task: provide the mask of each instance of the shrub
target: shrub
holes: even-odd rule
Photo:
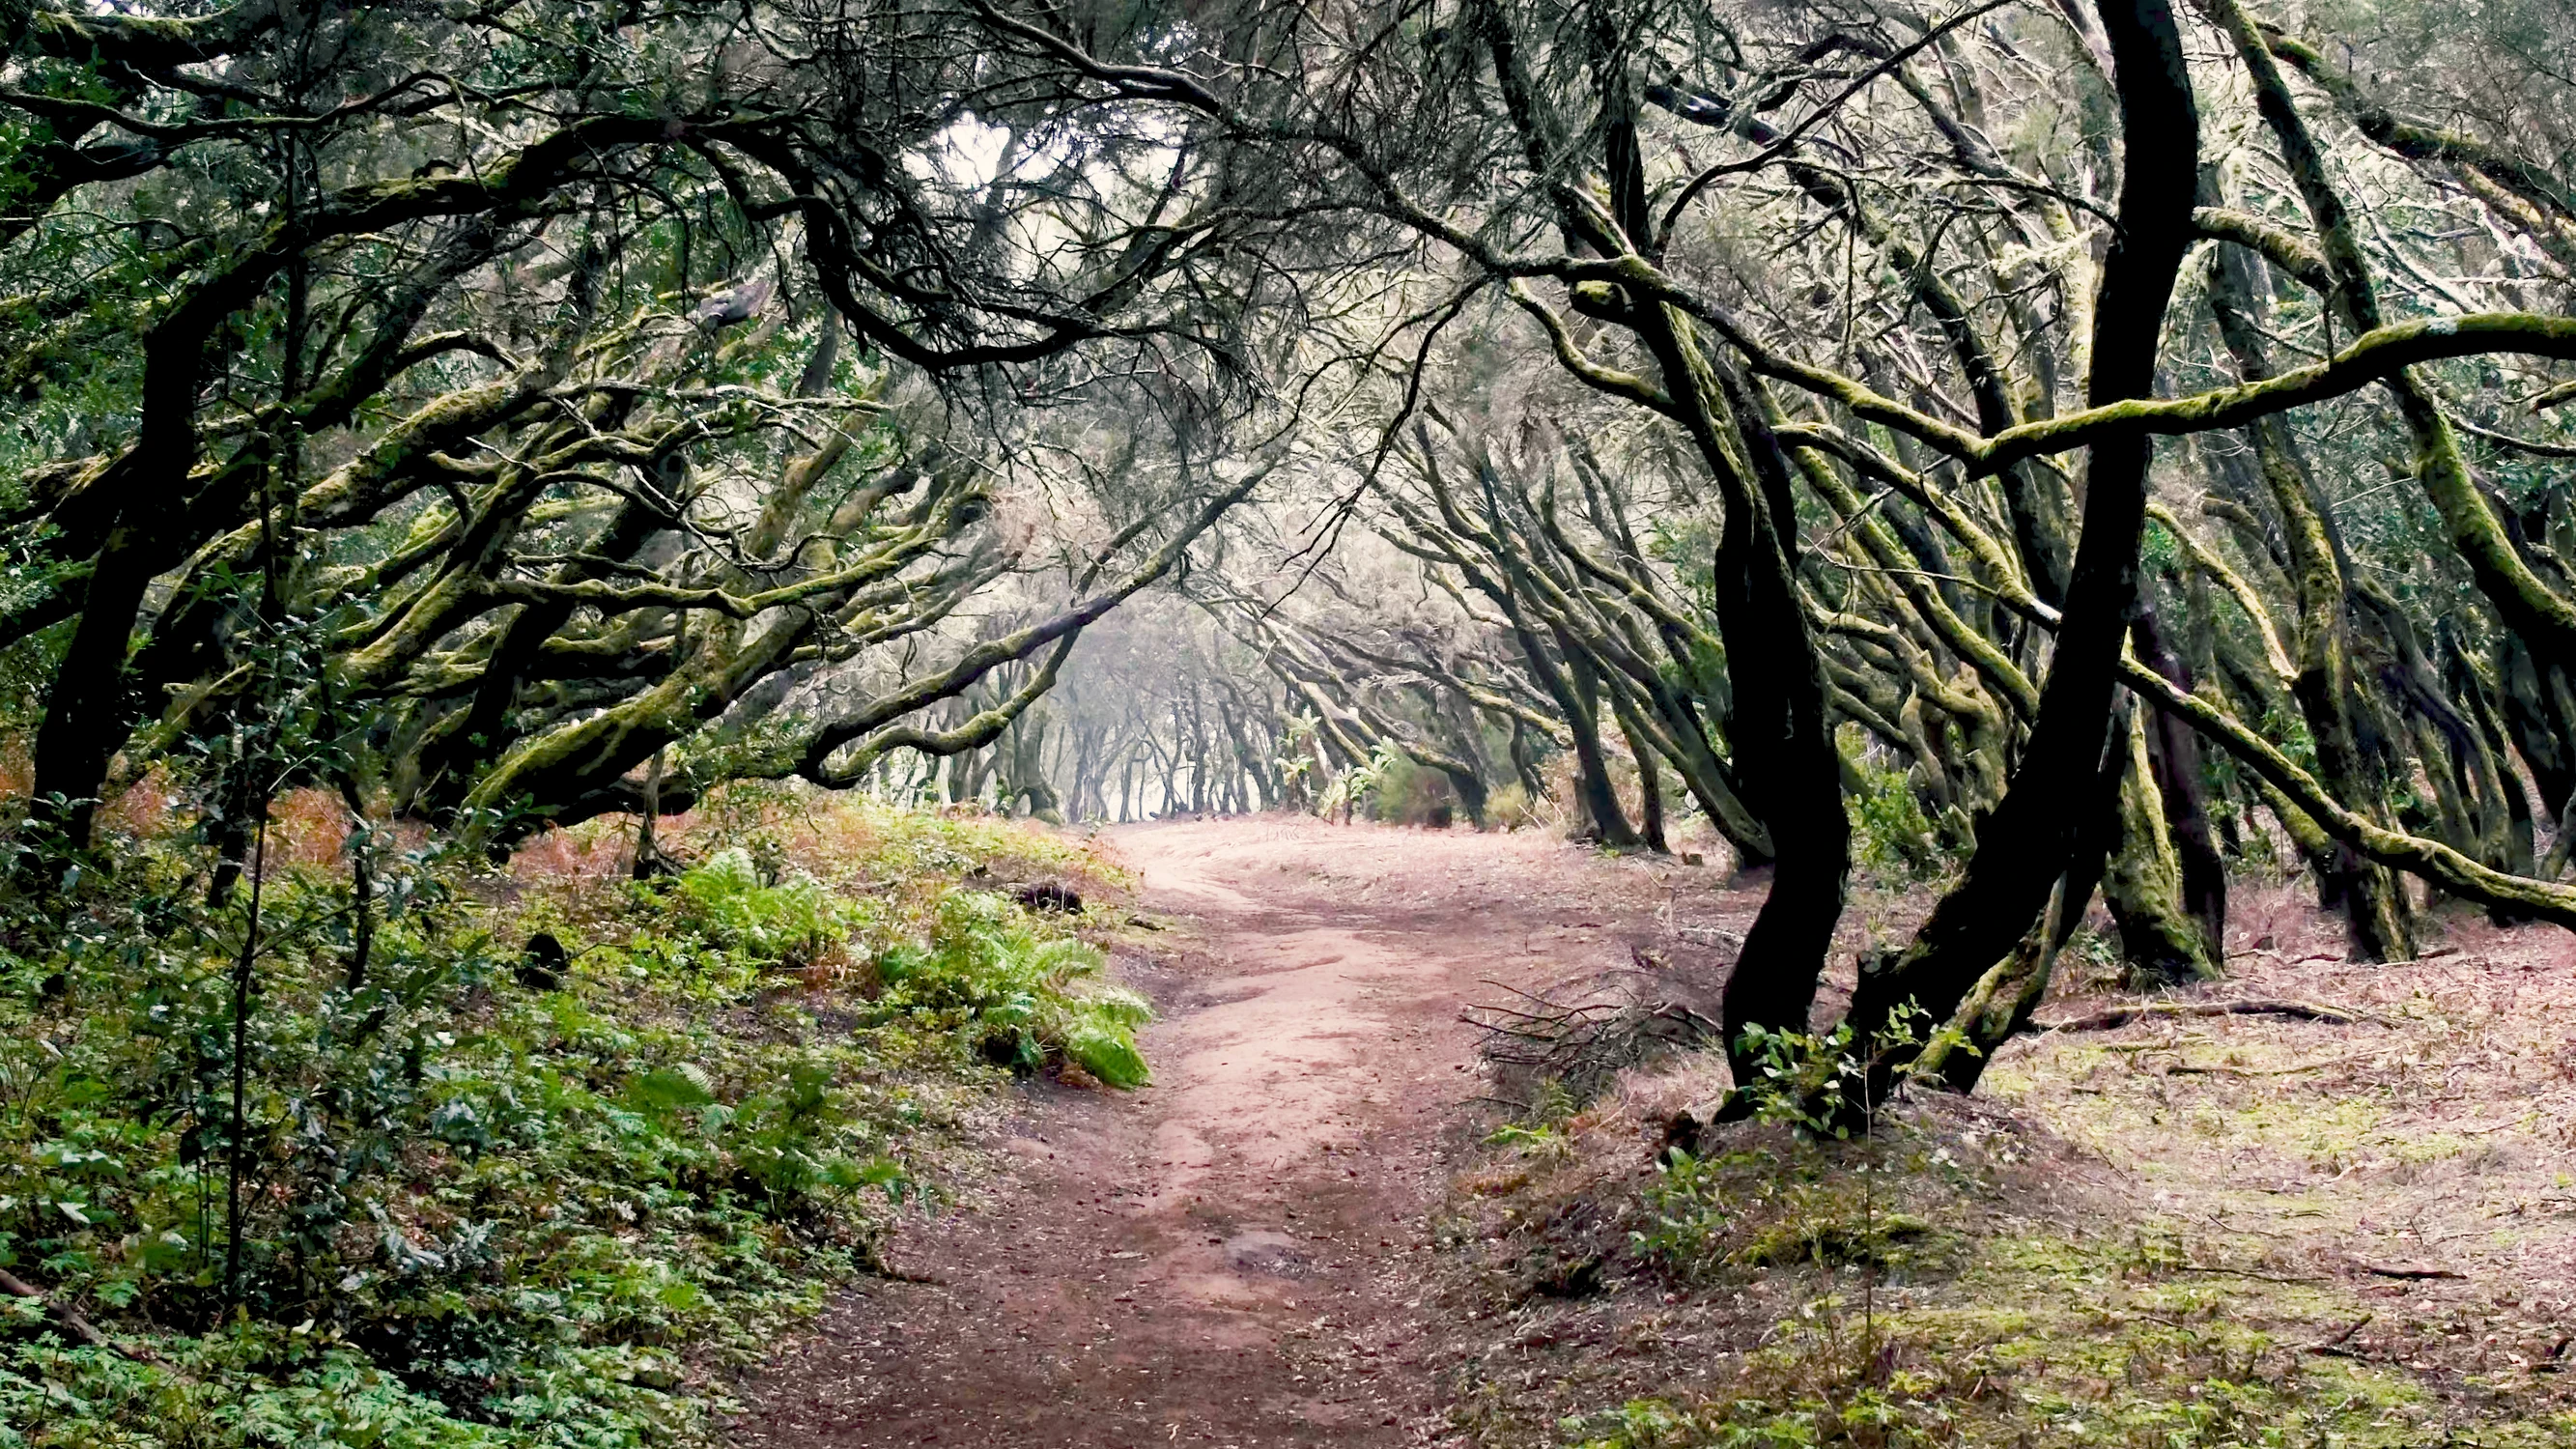
[[[0,1262],[150,1361],[65,1343],[42,1302],[0,1298],[0,1446],[637,1446],[701,1440],[709,1424],[684,1365],[749,1361],[834,1283],[861,1269],[988,1073],[962,1069],[961,1049],[1007,1033],[1013,1054],[1070,1061],[1119,1086],[1146,1079],[1132,1036],[1145,1003],[1098,980],[1100,952],[1041,929],[1004,899],[952,883],[1008,853],[1062,850],[1013,830],[852,808],[816,814],[832,845],[813,864],[879,883],[869,900],[837,900],[809,873],[727,848],[662,890],[525,870],[504,890],[435,850],[377,860],[366,970],[354,973],[348,881],[319,866],[268,871],[243,1040],[244,1109],[233,1127],[234,1003],[248,892],[209,907],[201,848],[174,834],[91,860],[67,895],[0,899]],[[882,963],[898,982],[878,1001],[783,996],[757,969],[853,942],[909,941]],[[514,945],[539,929],[581,948],[540,987],[513,975]],[[236,1140],[243,1204],[237,1241],[226,1220]]]
[[[1943,852],[1911,779],[1904,770],[1877,766],[1847,750],[1846,758],[1862,787],[1851,796],[1854,863],[1875,876],[1898,882],[1920,881],[1938,875],[1945,865]]]
[[[843,924],[813,877],[800,871],[766,884],[749,851],[739,846],[725,849],[680,875],[677,888],[681,919],[715,943],[759,961],[793,963],[810,959],[843,934]]]
[[[1149,1071],[1134,1042],[1134,1029],[1152,1018],[1150,1005],[1134,992],[1096,980],[1105,960],[1099,949],[1069,938],[1040,939],[1028,914],[1006,896],[982,890],[956,890],[941,900],[928,944],[897,948],[879,957],[877,969],[889,988],[880,1005],[891,1011],[946,1011],[970,1018],[985,1028],[981,1045],[989,1058],[1027,1071],[1053,1058],[1073,1061],[1105,1084],[1126,1089],[1145,1085]]]

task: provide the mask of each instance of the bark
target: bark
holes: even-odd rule
[[[1774,854],[1767,829],[1749,812],[1732,768],[1711,748],[1700,712],[1702,701],[1721,703],[1729,698],[1720,681],[1705,678],[1704,657],[1723,654],[1723,644],[1657,593],[1632,541],[1622,533],[1615,537],[1626,556],[1616,565],[1597,557],[1563,532],[1556,520],[1552,497],[1535,515],[1548,542],[1582,574],[1612,588],[1651,620],[1673,675],[1684,683],[1677,687],[1650,660],[1641,629],[1623,615],[1612,626],[1625,630],[1624,640],[1588,639],[1606,659],[1605,675],[1628,713],[1622,717],[1634,743],[1640,738],[1674,767],[1711,822],[1747,864],[1767,864]],[[1577,471],[1599,474],[1598,463],[1585,463]],[[1572,595],[1560,588],[1555,597],[1572,605]],[[1585,456],[1579,448],[1568,447],[1578,461]]]
[[[2112,746],[2125,759],[2115,806],[2120,841],[2103,874],[2101,890],[2117,924],[2132,984],[2141,988],[2178,985],[2219,976],[2223,939],[2207,935],[2206,924],[2183,908],[2182,863],[2166,821],[2165,804],[2149,759],[2147,722],[2133,715]]]
[[[2204,788],[2202,759],[2197,737],[2184,725],[2158,712],[2148,721],[2145,741],[2151,781],[2162,805],[2164,825],[2176,855],[2182,908],[2197,924],[2208,962],[2223,962],[2227,911],[2225,862],[2213,837]],[[2143,604],[2131,630],[2139,660],[2187,692],[2193,687],[2188,669],[2166,644],[2155,612]]]
[[[1583,835],[1612,848],[1632,848],[1636,842],[1611,786],[1597,728],[1597,693],[1588,705],[1582,681],[1589,668],[1579,668],[1580,651],[1566,649],[1563,668],[1536,635],[1523,626],[1515,631],[1530,669],[1557,704],[1565,720],[1576,761],[1575,784],[1578,805],[1588,823]]]
[[[1982,975],[1951,1014],[1945,1030],[1934,1033],[1907,1068],[1907,1075],[1964,1094],[1973,1090],[1997,1049],[2025,1029],[2051,981],[2056,960],[2082,919],[2108,862],[2108,848],[2121,837],[2117,802],[2132,772],[2129,749],[2131,704],[2123,698],[2085,803],[2076,811],[2092,823],[2079,833],[2065,873],[2052,887],[2046,907],[2009,956]]]
[[[1948,1021],[1978,982],[2022,941],[2072,857],[2082,820],[2064,808],[2097,773],[2111,715],[2114,679],[2135,601],[2152,440],[2142,431],[2098,440],[2091,449],[2082,530],[2052,663],[2026,751],[1959,884],[1943,896],[1903,956],[1861,977],[1848,1020],[1879,1088],[1912,1051],[1873,1048],[1895,1013],[1908,1004],[1937,1021]],[[2166,0],[2103,0],[2102,16],[2116,62],[2124,166],[2118,214],[2121,230],[2103,264],[2086,401],[2095,409],[2147,395],[2152,385],[2159,332],[2187,248],[2198,165],[2198,117],[2178,30]]]
[[[630,873],[634,880],[643,881],[665,873],[666,869],[657,845],[657,821],[663,810],[662,787],[666,750],[656,750],[648,763],[638,821],[634,854]]]
[[[2518,636],[2507,633],[2497,642],[2496,663],[2504,717],[2514,743],[2531,770],[2543,810],[2553,818],[2563,814],[2576,795],[2576,690],[2565,671],[2539,663]]]
[[[1618,721],[1638,773],[1640,802],[1640,841],[1648,849],[1658,854],[1668,854],[1661,784],[1653,750],[1641,734],[1641,726],[1625,704],[1615,705]]]
[[[2246,430],[2260,482],[2282,522],[2277,538],[2286,560],[2297,611],[2289,645],[2295,671],[2291,692],[2315,744],[2320,776],[2339,797],[2377,816],[2387,793],[2362,739],[2355,713],[2360,683],[2351,665],[2351,603],[2340,546],[2324,499],[2289,429],[2278,419],[2263,419]],[[2354,952],[2362,960],[2406,960],[2413,955],[2412,927],[2405,895],[2388,871],[2341,842],[2332,842],[2318,863],[2320,903],[2345,915]],[[2220,335],[2247,382],[2273,375],[2259,310],[2263,292],[2242,254],[2221,247],[2212,256],[2210,299]]]
[[[1847,889],[1850,826],[1841,795],[1842,758],[1833,741],[1825,671],[1798,586],[1791,465],[1749,385],[1729,375],[1702,351],[1692,324],[1671,306],[1651,311],[1644,338],[1656,354],[1702,460],[1719,485],[1726,513],[1714,564],[1715,611],[1728,662],[1730,702],[1727,730],[1746,804],[1769,832],[1775,851],[1771,888],[1740,950],[1721,998],[1721,1027],[1739,1082],[1749,1081],[1753,1064],[1741,1056],[1748,1026],[1804,1032]]]

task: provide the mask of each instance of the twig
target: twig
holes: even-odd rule
[[[1553,1013],[1561,1013],[1570,1010],[1580,1010],[1601,1009],[1597,1006],[1569,1008],[1545,996],[1490,979],[1482,979],[1480,983],[1507,992],[1544,1007]]]
[[[2402,1280],[2465,1280],[2466,1274],[2446,1269],[2385,1266],[2372,1264],[2355,1260],[2355,1265],[2370,1275]]]
[[[2275,1015],[2334,1024],[2355,1024],[2364,1018],[2328,1006],[2285,999],[2259,999],[2227,1002],[2158,1002],[2119,1006],[2063,1022],[2040,1026],[2044,1032],[2070,1032],[2114,1029],[2149,1017],[2195,1017]]]
[[[1521,999],[1535,1009],[1481,1002],[1462,1008],[1458,1018],[1488,1034],[1481,1051],[1490,1061],[1534,1070],[1566,1082],[1591,1081],[1642,1060],[1655,1050],[1707,1039],[1717,1034],[1717,1026],[1686,1006],[1662,1000],[1625,1005],[1597,1002],[1570,1005],[1496,981],[1484,983]]]
[[[1666,929],[1676,937],[1686,940],[1699,941],[1705,944],[1716,944],[1742,947],[1746,938],[1744,934],[1717,927],[1688,925],[1679,923],[1668,923]]]
[[[2361,1354],[2343,1347],[2362,1327],[2375,1320],[2375,1313],[2367,1313],[2327,1339],[2305,1346],[2306,1352],[2338,1357],[2361,1358]]]
[[[2245,1077],[2273,1077],[2302,1073],[2326,1067],[2363,1060],[2375,1056],[2373,1051],[2347,1054],[2279,1068],[2249,1068],[2220,1064],[2201,1065],[2178,1063],[2167,1069],[2167,1074],[2218,1074]]]
[[[2280,1275],[2213,1265],[2186,1264],[2177,1266],[2173,1271],[2237,1277],[2259,1281],[2282,1283],[2319,1282],[2328,1280],[2318,1275]]]

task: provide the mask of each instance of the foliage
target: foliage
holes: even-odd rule
[[[1325,789],[1318,803],[1318,813],[1328,816],[1338,811],[1346,815],[1359,812],[1376,815],[1382,793],[1411,769],[1410,762],[1392,740],[1381,740],[1374,747],[1368,758],[1337,775]]]
[[[1369,817],[1385,823],[1420,826],[1450,823],[1456,807],[1449,779],[1438,771],[1426,768],[1389,743],[1380,744],[1373,762],[1376,777],[1369,801]]]
[[[677,888],[680,917],[709,939],[760,960],[782,963],[808,959],[842,934],[842,924],[815,878],[798,870],[786,878],[765,881],[749,850],[737,846],[724,849],[680,875]]]
[[[1769,1029],[1757,1023],[1748,1027],[1741,1040],[1740,1057],[1756,1064],[1755,1076],[1738,1086],[1756,1118],[1787,1123],[1810,1135],[1848,1137],[1849,1108],[1856,1106],[1865,1080],[1865,1065],[1852,1050],[1852,1032],[1846,1023],[1823,1035]]]
[[[1511,1146],[1527,1157],[1564,1157],[1570,1155],[1572,1148],[1567,1125],[1582,1106],[1563,1078],[1551,1075],[1539,1078],[1532,1087],[1530,1101],[1518,1120],[1505,1123],[1487,1136],[1484,1144],[1490,1147]]]
[[[1069,1059],[1109,1086],[1131,1088],[1145,1085],[1149,1072],[1134,1042],[1133,1031],[1151,1017],[1151,1006],[1133,991],[1096,980],[1105,958],[1096,947],[1068,938],[1041,938],[1026,915],[1007,897],[987,891],[957,890],[941,900],[928,942],[887,952],[877,963],[887,988],[878,1005],[884,1011],[936,1013],[977,1034],[986,1058],[1029,1071],[1052,1059]]]
[[[0,1350],[4,1444],[641,1445],[697,1440],[709,1429],[710,1367],[757,1356],[783,1319],[812,1311],[833,1283],[872,1264],[876,1237],[949,1153],[979,1084],[997,1079],[975,1054],[997,1024],[1122,1086],[1145,1078],[1132,1036],[1143,1001],[1097,981],[1099,952],[958,878],[1031,841],[1004,827],[870,812],[855,859],[804,858],[764,885],[749,849],[722,849],[660,893],[597,877],[522,872],[507,891],[448,852],[420,849],[379,872],[371,958],[353,980],[347,879],[315,866],[278,865],[261,881],[264,924],[249,1042],[240,1282],[226,1283],[230,970],[248,920],[244,897],[207,905],[201,848],[183,835],[139,841],[104,856],[68,899],[8,908],[0,993],[0,1262],[150,1357],[140,1362],[65,1341],[37,1304],[11,1299],[11,1342]],[[890,984],[873,1004],[849,996],[867,972],[780,995],[772,970],[868,932],[883,940],[917,930],[928,945],[878,964]],[[540,929],[575,948],[556,979],[532,978],[509,943]],[[894,880],[883,899],[851,903],[806,867]]]
[[[1850,791],[1849,807],[1852,824],[1854,861],[1860,868],[1883,879],[1901,883],[1921,881],[1939,874],[1946,862],[1918,790],[1903,770],[1877,765],[1864,758],[1850,760],[1859,788]]]
[[[1866,1170],[1856,1175],[1808,1150],[1739,1149],[1703,1156],[1676,1147],[1668,1152],[1639,1199],[1647,1226],[1632,1231],[1629,1243],[1638,1256],[1685,1282],[1706,1282],[1731,1270],[1784,1266],[1903,1268],[1938,1260],[1946,1243],[1922,1214],[1889,1210],[1865,1192]]]
[[[1107,291],[1092,269],[1161,216],[1115,161],[1121,142],[1005,147],[1004,176],[968,180],[976,137],[1051,128],[1056,110],[978,24],[684,2],[620,18],[577,0],[526,0],[452,13],[435,6],[146,3],[101,12],[42,3],[11,10],[0,116],[0,250],[14,287],[0,317],[11,425],[1,432],[0,697],[32,697],[34,796],[83,845],[113,760],[219,747],[277,679],[242,657],[266,626],[300,620],[316,645],[294,680],[355,718],[355,764],[407,814],[505,837],[637,806],[631,773],[679,748],[672,800],[734,775],[854,783],[898,742],[916,757],[982,750],[1052,685],[1064,649],[1110,607],[1163,576],[1250,484],[1238,477],[1157,485],[1154,462],[1119,470],[1114,491],[1040,462],[1039,378],[1104,324],[1149,353],[1190,332],[1205,276],[1156,302],[1169,261],[1132,251]],[[996,478],[1015,473],[1079,521],[1056,537],[1007,526]],[[1133,449],[1165,421],[1150,405],[1102,419]],[[1009,387],[955,386],[947,410],[920,401],[1003,360],[1019,369]],[[1007,677],[954,731],[922,728],[935,713]],[[785,48],[793,65],[706,64]],[[1217,391],[1186,355],[1165,378]],[[288,753],[280,771],[307,784],[328,772]],[[1228,417],[1189,405],[1193,436]],[[1052,239],[1028,246],[1023,208]],[[1069,387],[1102,402],[1120,383]],[[227,77],[211,100],[197,66]]]

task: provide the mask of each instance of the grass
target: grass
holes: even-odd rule
[[[1074,877],[1096,898],[1116,875],[1076,843],[1004,822],[813,802],[786,793],[719,802],[665,836],[694,866],[676,880],[640,887],[622,879],[623,838],[607,823],[541,840],[498,876],[424,849],[379,863],[376,940],[364,982],[350,981],[349,891],[329,849],[285,838],[267,882],[247,1041],[239,1271],[229,1224],[231,1003],[243,908],[205,906],[201,860],[183,835],[127,840],[67,909],[10,918],[0,959],[0,1262],[47,1297],[0,1299],[0,1446],[495,1445],[601,1449],[708,1441],[727,1377],[875,1260],[875,1244],[898,1214],[938,1203],[1002,1085],[1032,1070],[1132,1085],[1146,1074],[1132,1037],[1145,1003],[1101,980],[1103,916],[1033,918],[996,889],[1011,878]],[[539,932],[561,941],[569,966],[531,975],[519,952]],[[110,1346],[82,1344],[54,1310],[93,1322]]]
[[[1712,1129],[1689,1152],[1661,1152],[1659,1124],[1676,1106],[1709,1099],[1725,1076],[1715,1061],[1683,1062],[1545,1124],[1514,1124],[1465,1164],[1436,1230],[1449,1258],[1433,1285],[1454,1329],[1446,1352],[1460,1431],[1475,1444],[1641,1449],[1699,1446],[2123,1446],[2129,1449],[2405,1449],[2429,1444],[2528,1449],[2576,1444],[2576,1397],[2566,1382],[2572,1265],[2562,1136],[2571,1028],[2549,941],[2491,932],[2455,959],[2403,969],[2249,962],[2231,992],[2336,1001],[2368,1016],[2350,1027],[2249,1018],[2154,1024],[2016,1043],[1994,1066],[1983,1101],[1931,1098],[1896,1108],[1872,1142],[1816,1142],[1779,1123]],[[1572,1302],[1536,1290],[1555,1264],[1601,1261],[1594,1294]],[[2458,1275],[2394,1279],[2382,1268]]]

